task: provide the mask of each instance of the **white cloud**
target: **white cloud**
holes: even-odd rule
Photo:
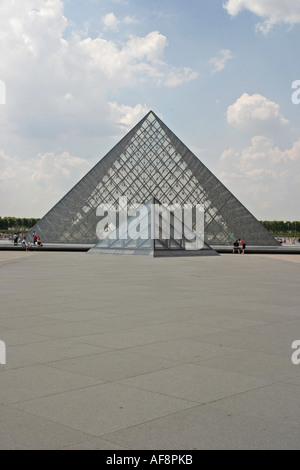
[[[278,104],[259,94],[250,95],[245,92],[234,104],[228,107],[227,114],[227,123],[241,130],[246,130],[251,132],[256,131],[265,131],[269,130],[273,131],[285,126],[290,122],[282,116],[280,112],[280,108]]]
[[[25,2],[19,0],[15,2],[1,2],[0,7],[0,46],[1,54],[0,77],[6,83],[9,100],[5,109],[7,124],[19,136],[46,138],[52,139],[56,137],[72,135],[73,133],[94,136],[99,135],[99,130],[111,128],[109,99],[107,98],[112,91],[133,87],[137,84],[149,82],[154,86],[175,86],[196,78],[198,74],[189,68],[171,66],[163,59],[168,42],[166,36],[157,31],[153,31],[142,37],[133,35],[122,42],[106,39],[103,35],[93,38],[73,32],[68,39],[64,36],[68,22],[63,13],[63,2],[59,0],[29,0]],[[106,24],[111,27],[117,26],[119,20],[112,14],[105,17]],[[125,17],[124,21],[129,22],[131,18]],[[120,107],[126,103],[119,103]]]
[[[101,20],[105,30],[109,30],[118,31],[121,24],[129,25],[132,24],[137,24],[138,20],[134,17],[128,15],[121,19],[116,17],[116,15],[112,12],[110,12],[103,16],[102,16]]]
[[[6,87],[5,83],[1,80],[0,81],[0,104],[6,104]]]
[[[161,35],[158,31],[154,31],[143,37],[136,37],[132,36],[126,44],[124,48],[124,52],[127,58],[135,60],[141,59],[141,60],[145,59],[149,62],[157,62],[163,55],[165,49],[167,45],[167,38],[163,35]]]
[[[180,72],[175,68],[170,68],[169,71],[168,76],[164,83],[166,87],[175,87],[180,85],[183,83],[191,81],[197,78],[198,77],[198,73],[186,67],[183,67]],[[160,82],[163,83],[163,80]]]
[[[231,16],[235,16],[244,10],[247,10],[264,19],[263,23],[258,23],[257,29],[265,34],[267,34],[273,27],[275,25],[279,23],[285,23],[289,25],[300,24],[300,2],[297,0],[227,0],[224,7]]]
[[[106,30],[110,29],[114,31],[118,30],[118,28],[120,24],[120,20],[116,17],[114,13],[109,13],[104,16],[103,16],[101,20]]]
[[[106,141],[118,133],[120,128],[127,130],[139,121],[148,110],[147,104],[134,103],[130,106],[120,98],[123,89],[130,89],[141,83],[156,86],[172,87],[196,78],[197,74],[189,68],[172,66],[163,58],[168,42],[167,37],[157,31],[151,31],[144,36],[131,36],[116,40],[106,39],[104,31],[99,31],[99,36],[91,38],[86,32],[70,31],[67,19],[64,15],[64,4],[62,0],[15,0],[0,3],[0,48],[1,52],[0,79],[6,84],[7,94],[6,106],[1,105],[0,124],[1,145],[0,160],[0,215],[41,216],[70,189],[89,168],[91,163],[82,158],[75,157],[74,154],[87,156],[94,161],[95,147],[105,135]],[[136,20],[128,16],[120,19],[113,15],[103,19],[107,27],[114,28],[119,24],[129,24]],[[77,142],[82,149],[64,152],[65,148],[77,148]]]
[[[114,122],[118,122],[119,126],[122,128],[132,128],[138,121],[142,119],[149,110],[146,105],[137,104],[134,108],[124,105],[119,106],[116,102],[109,103],[112,117]]]
[[[51,208],[66,192],[66,188],[70,189],[77,183],[80,178],[84,176],[91,167],[91,163],[84,159],[73,156],[66,152],[59,154],[48,152],[26,161],[22,161],[20,158],[7,155],[3,150],[0,150],[0,214],[13,215],[24,217],[42,216],[41,210],[44,211]]]
[[[212,67],[212,73],[216,73],[221,71],[226,68],[227,61],[233,58],[235,56],[233,56],[231,51],[227,49],[224,49],[219,52],[218,56],[211,58],[209,62]]]
[[[299,210],[298,205],[300,194],[300,140],[294,142],[291,148],[282,150],[274,144],[273,140],[264,136],[255,136],[252,140],[250,146],[240,151],[231,148],[225,151],[220,158],[216,173],[223,183],[228,186],[237,197],[241,199],[250,210],[259,218],[269,220],[273,218],[278,218],[278,214],[282,214],[282,219],[297,219]]]
[[[127,16],[122,20],[123,23],[127,25],[132,24],[137,24],[138,22],[138,21],[135,17]]]

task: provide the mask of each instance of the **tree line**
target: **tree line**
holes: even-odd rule
[[[23,232],[28,230],[34,226],[40,219],[36,218],[25,218],[7,217],[3,217],[5,218],[0,217],[0,232],[3,231],[10,231]]]
[[[297,236],[299,236],[300,232],[300,221],[261,221],[265,228],[275,236],[285,236],[285,237],[289,236],[293,237],[296,231]]]
[[[261,222],[267,230],[275,236],[277,235],[280,236],[295,236],[295,229],[298,237],[300,233],[300,221],[261,221]],[[0,231],[10,231],[23,232],[28,230],[34,226],[40,219],[36,218],[27,218],[5,217],[4,218],[0,217]]]

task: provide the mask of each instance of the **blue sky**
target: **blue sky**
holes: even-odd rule
[[[259,219],[299,219],[298,201],[300,194],[300,106],[292,102],[292,83],[300,78],[299,56],[300,0],[148,0],[8,0],[0,4],[0,79],[6,86],[6,99],[0,105],[0,216],[16,216],[41,217],[152,108],[161,118]]]

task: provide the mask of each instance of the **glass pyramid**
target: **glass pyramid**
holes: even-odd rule
[[[136,254],[155,257],[164,256],[191,256],[216,255],[218,254],[205,243],[201,235],[197,237],[194,233],[184,228],[184,222],[176,217],[176,214],[167,211],[167,215],[165,210],[155,213],[154,207],[166,209],[155,198],[151,198],[148,203],[138,207],[136,211],[124,222],[112,231],[88,252],[92,254]],[[189,248],[190,241],[193,237],[198,238],[199,245],[199,249],[193,249]],[[169,223],[169,228],[170,236],[166,237],[163,234],[163,228]],[[184,235],[187,231],[189,236],[189,241]],[[135,237],[129,235],[131,234],[135,235]]]
[[[45,243],[74,244],[96,244],[99,240],[96,234],[96,228],[99,221],[96,208],[103,203],[118,205],[119,197],[127,196],[129,205],[144,204],[153,197],[165,205],[180,204],[201,204],[205,210],[205,242],[209,245],[232,245],[235,238],[242,238],[248,245],[261,246],[277,246],[276,242],[272,236],[236,198],[175,135],[155,114],[151,111],[59,202],[47,213],[29,233],[35,230]]]

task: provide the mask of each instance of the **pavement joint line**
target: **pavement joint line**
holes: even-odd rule
[[[119,429],[119,430],[108,433],[103,434],[103,436],[109,436],[117,432],[122,431],[126,429],[129,429],[141,426],[142,425],[148,424],[170,416],[174,416],[183,412],[195,409],[205,405],[199,404],[194,403],[196,405],[185,409],[172,412],[166,415],[150,419],[141,423],[130,425],[124,428]],[[103,439],[102,435],[100,438]],[[113,441],[108,441],[111,442]]]
[[[122,427],[114,431],[107,433],[103,434],[103,436],[108,436],[114,433],[150,423],[170,416],[174,416],[185,411],[192,410],[201,406],[206,406],[195,402],[183,399],[180,400],[195,404],[195,406],[192,406],[176,411],[148,420],[135,424],[127,426]],[[59,422],[48,418],[44,418],[44,417],[34,412],[26,411],[27,414],[35,416],[52,422],[53,423],[63,426],[66,425]],[[14,405],[25,403],[36,400],[41,399],[39,398],[36,399],[23,401],[24,402],[19,402],[8,405],[2,404],[4,406],[10,406],[13,410],[23,411],[23,410]],[[82,434],[87,434],[85,431],[81,431],[79,428],[66,426],[70,429],[78,431],[84,433]],[[102,435],[89,434],[89,435],[98,439],[102,439]],[[167,395],[161,394],[159,395],[166,396],[170,398],[177,398]],[[70,393],[68,392],[63,392],[59,394],[53,394],[58,395],[65,393]],[[146,391],[150,393],[155,393],[160,394],[155,392],[152,392]],[[42,399],[47,397],[41,397]],[[103,384],[99,384],[98,386]],[[1,402],[0,405],[1,408]]]
[[[159,395],[170,398],[174,398],[181,401],[188,403],[193,403],[191,404],[199,405],[199,403],[192,400],[190,400],[180,397],[175,397],[171,395],[160,393],[162,392],[155,392],[150,390],[144,389],[137,387],[130,386],[127,384],[119,384],[120,381],[126,379],[109,380],[105,381],[98,379],[102,381],[97,384],[95,384],[83,387],[67,390],[59,392],[52,393],[48,395],[45,395],[34,398],[13,402],[8,403],[8,404],[0,402],[0,406],[11,406],[12,408],[19,409],[17,405],[33,402],[39,400],[43,400],[51,397],[63,395],[71,393],[79,392],[85,390],[96,388],[109,384],[114,384],[131,389],[136,388],[134,389],[145,391],[151,394],[155,395]],[[186,409],[195,408],[193,407],[189,407]],[[73,372],[74,375],[80,375]],[[52,368],[50,365],[46,367]]]
[[[147,372],[140,374],[123,377],[116,379],[112,379],[108,380],[102,379],[93,375],[88,375],[81,372],[68,371],[68,370],[57,367],[51,363],[52,364],[48,363],[47,364],[43,364],[51,368],[53,368],[56,370],[64,371],[65,372],[69,372],[86,377],[101,380],[105,383],[117,383],[121,381],[138,377],[148,376],[147,375],[164,371],[168,371],[168,370],[182,366],[183,364],[177,364],[173,366],[169,367],[165,367],[160,369],[149,372]],[[158,393],[160,392],[156,392],[150,391],[152,393]],[[134,388],[139,388],[137,387],[131,387]],[[166,394],[161,394],[164,395]]]
[[[29,399],[13,402],[8,403],[8,404],[0,402],[0,407],[1,405],[5,406],[9,405],[12,407],[20,410],[17,405],[23,404],[45,399],[52,397],[80,391],[98,387],[106,384],[110,382],[95,378],[96,381],[99,380],[99,383],[98,383],[91,385],[78,388],[71,388],[71,389],[58,392],[51,393],[47,395],[44,395]],[[74,372],[68,372],[68,373],[79,376],[81,374],[78,374]],[[42,365],[49,368],[49,369],[53,369],[52,367],[48,366],[45,364]]]
[[[231,345],[221,345],[219,344],[220,347],[225,347],[242,351],[252,353],[253,351],[258,352],[264,354],[265,351],[264,350],[252,349],[248,349],[244,347]],[[203,340],[201,340],[201,342],[212,345],[218,345],[218,343],[211,343],[207,341]],[[277,356],[284,357],[288,357],[284,354],[277,354]]]
[[[251,392],[263,389],[269,387],[271,387],[275,385],[280,383],[284,383],[284,381],[276,381],[269,384],[266,384],[258,387],[252,388],[248,390],[231,395],[227,397],[223,397],[218,399],[203,403],[199,406],[205,406],[219,402],[237,397],[248,393]]]
[[[107,439],[106,438],[93,435],[90,435],[94,438],[96,438],[96,440],[99,440],[107,442],[108,444],[117,446],[125,450],[131,450],[131,452],[135,449],[130,448],[123,444],[122,445],[115,443],[114,442]],[[59,450],[67,450],[68,448],[68,446],[64,447]],[[85,442],[86,441],[81,441],[77,444],[84,444]],[[74,447],[73,443],[72,446],[73,447]],[[119,431],[114,431],[117,432]],[[105,436],[107,435],[102,435]],[[125,429],[127,429],[126,427]]]
[[[33,343],[32,342],[19,344],[10,344],[6,343],[6,345],[7,349],[20,346],[27,346],[31,345],[32,346],[38,344],[43,344],[48,342],[46,341],[37,341]],[[57,340],[57,338],[52,338],[53,340]],[[4,371],[0,370],[0,373]],[[20,331],[22,331],[21,329]]]
[[[93,439],[100,441],[104,441],[111,445],[114,445],[125,450],[134,450],[124,445],[120,445],[106,439],[102,437],[97,436],[92,434],[88,434],[89,437],[90,438],[85,441],[80,441],[76,443],[71,444],[70,446],[58,447],[58,450],[68,450],[68,448],[72,446],[73,448],[76,444],[78,445],[86,443],[86,442],[92,438]],[[72,428],[68,428],[74,431],[76,429]],[[102,449],[97,449],[100,450]]]
[[[80,372],[70,371],[66,370],[66,371],[76,374],[83,375],[81,376],[102,380],[106,383],[117,383],[124,380],[141,377],[141,378],[150,375],[161,372],[165,372],[183,366],[187,366],[189,365],[203,367],[223,372],[227,371],[214,366],[206,365],[204,363],[194,362],[178,362],[178,363],[169,367],[163,367],[157,370],[152,371],[111,380],[107,380]],[[141,387],[134,385],[126,384],[122,384],[122,385],[141,390],[159,394],[165,396],[176,398],[188,401],[194,403],[201,403],[196,401],[187,399],[180,397],[156,391],[155,392],[146,388]],[[248,391],[259,389],[268,386],[272,386],[278,383],[290,383],[287,381],[295,379],[299,379],[299,375],[294,376],[286,378],[281,380],[273,379],[270,376],[271,383],[261,386],[249,389]],[[65,371],[65,370],[58,367],[55,367],[55,362],[64,362],[64,358],[63,360],[53,361],[51,363],[47,363],[41,364],[61,371]],[[246,374],[239,372],[229,371],[235,374],[253,378],[263,380],[263,377],[257,376],[250,374]],[[97,353],[86,356],[79,356],[78,359],[94,356],[101,354],[107,354],[108,352],[106,350],[105,352]],[[204,359],[203,362],[208,361],[212,359],[217,359],[224,356],[220,355],[209,359]],[[240,392],[232,396],[234,397],[247,392],[247,391],[243,392]],[[235,353],[225,356],[227,357],[235,356]],[[71,360],[77,358],[69,358],[65,360]],[[300,386],[296,384],[292,384],[290,385]],[[207,403],[213,403],[213,401]],[[113,352],[115,351],[108,351]]]
[[[1,404],[0,402],[0,409],[2,405],[2,407],[6,407],[10,408],[14,411],[19,411],[19,412],[27,414],[27,415],[37,417],[41,419],[49,422],[63,427],[72,431],[76,430],[77,431],[79,430],[64,424],[63,424],[53,420],[34,413],[30,411],[21,409],[16,407],[11,404]],[[99,436],[94,435],[86,432],[87,431],[78,431],[89,438],[93,437],[94,438],[99,439]],[[74,445],[80,443],[84,442],[85,441],[80,441],[76,443],[74,443]],[[25,403],[25,401],[23,402],[17,402],[20,403]]]
[[[298,384],[292,383],[289,381],[294,380],[299,380],[299,375],[295,376],[288,378],[286,378],[280,382],[285,383],[289,385],[293,385],[297,387],[300,387],[300,383]],[[299,425],[300,427],[300,424]]]
[[[21,370],[25,368],[39,366],[45,366],[49,367],[54,368],[57,370],[64,370],[57,367],[52,366],[54,363],[69,360],[79,359],[88,357],[92,356],[96,356],[102,354],[106,354],[114,351],[109,349],[106,351],[100,351],[96,353],[91,354],[82,356],[68,357],[63,358],[56,361],[38,362],[34,362],[21,366],[11,367],[7,369],[0,370],[0,373],[6,372],[14,370]],[[11,348],[20,346],[24,346],[23,344],[21,345],[7,346],[7,351]],[[82,375],[86,376],[87,375],[82,373],[74,372],[69,372],[72,373]],[[87,344],[85,345],[89,346],[93,346],[97,347],[98,346]],[[96,378],[93,376],[88,376],[86,377],[92,378]],[[42,344],[48,343],[46,342],[42,342]],[[86,344],[84,343],[77,343],[80,344]],[[30,345],[32,345],[31,342]],[[64,371],[67,372],[69,371]],[[97,381],[97,376],[96,379]]]
[[[225,356],[219,356],[215,358],[206,359],[202,362],[193,363],[193,364],[208,368],[209,368],[220,371],[225,372],[238,374],[257,379],[263,379],[264,377],[247,373],[248,374],[244,374],[240,372],[236,372],[232,370],[222,369],[212,365],[206,365],[205,362],[208,361],[212,360],[217,359],[220,357],[224,357]],[[279,379],[275,382],[273,383],[272,381],[271,385],[273,385],[277,383],[288,383],[288,381],[295,379],[300,379],[300,375],[298,374],[297,376],[289,377],[281,380]],[[232,356],[235,356],[236,353],[225,357],[229,358]],[[295,384],[292,385],[300,386],[300,383],[299,385]],[[271,380],[272,378],[273,377],[269,377]],[[268,379],[268,375],[266,378]]]
[[[174,416],[181,413],[185,411],[192,410],[197,408],[201,408],[216,403],[243,395],[250,392],[262,389],[268,386],[272,386],[275,385],[281,382],[273,382],[275,383],[268,384],[241,392],[214,400],[208,402],[196,404],[197,402],[190,401],[191,403],[195,403],[195,406],[191,407],[188,408],[184,410],[180,410],[158,418],[154,418],[145,422],[141,423],[142,425],[157,421],[163,418],[170,416]],[[140,424],[136,424],[135,425],[127,426],[129,427],[123,429],[127,429],[128,429],[140,426]],[[104,436],[108,436],[117,432],[121,431],[122,429],[121,429],[117,431],[113,431],[112,433],[104,434]],[[170,395],[166,395],[158,392],[154,392],[166,396],[170,397]],[[295,430],[296,429],[300,428],[295,426]],[[174,397],[172,398],[176,398],[178,397]],[[188,401],[190,400],[185,400]]]

